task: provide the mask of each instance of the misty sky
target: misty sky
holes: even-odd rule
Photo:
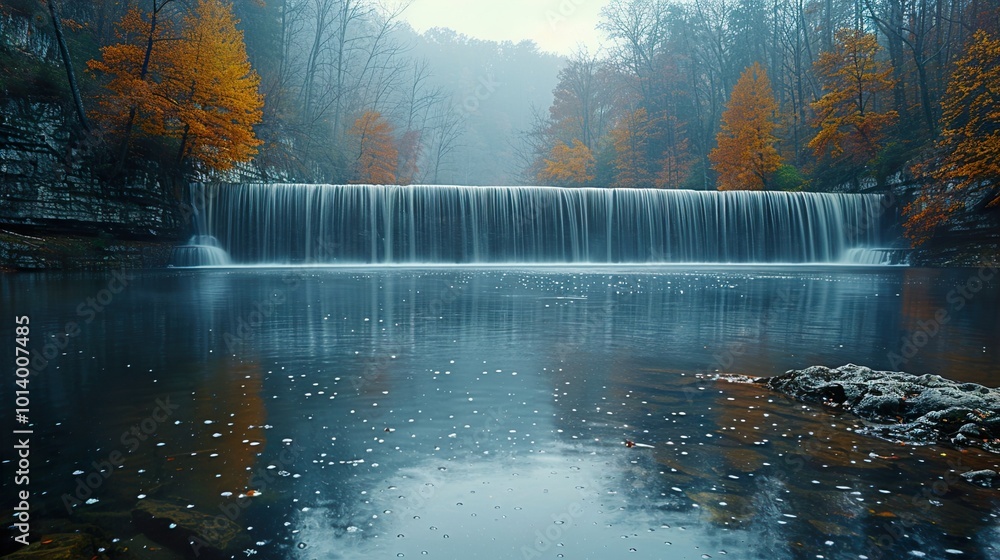
[[[414,0],[402,16],[420,33],[432,27],[447,27],[469,36],[482,39],[519,41],[525,39],[530,39],[536,42],[542,50],[568,55],[580,44],[585,44],[591,53],[595,53],[601,42],[601,33],[596,30],[604,0]]]

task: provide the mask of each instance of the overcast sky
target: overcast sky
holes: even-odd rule
[[[525,39],[533,40],[543,50],[566,55],[571,54],[579,44],[583,44],[594,54],[601,43],[601,34],[595,28],[600,19],[600,10],[605,0],[413,0],[403,16],[419,33],[433,27],[447,27],[471,37],[492,40],[510,40],[516,42]]]

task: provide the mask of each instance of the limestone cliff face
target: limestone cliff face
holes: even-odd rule
[[[75,141],[68,122],[72,117],[59,103],[35,103],[13,100],[2,103],[0,129],[0,267],[18,269],[100,267],[104,262],[109,266],[155,266],[160,259],[136,258],[135,247],[142,246],[147,255],[157,244],[171,245],[189,230],[177,200],[153,173],[135,174],[116,187],[96,177],[91,168],[86,142]]]
[[[971,193],[966,197],[963,208],[953,216],[950,224],[937,232],[934,238],[915,250],[910,260],[912,265],[921,266],[977,266],[1000,263],[1000,208],[986,208],[990,198],[987,192]],[[899,183],[893,187],[892,191],[900,210],[917,195],[917,186],[912,183]]]
[[[1000,263],[1000,208],[986,208],[989,198],[988,193],[980,192],[967,196],[964,207],[952,217],[951,223],[937,232],[934,239],[912,250],[909,240],[905,238],[902,225],[905,220],[902,209],[919,195],[920,184],[907,174],[902,172],[889,177],[882,186],[869,179],[858,184],[846,183],[835,190],[841,192],[864,192],[883,193],[887,197],[883,215],[879,216],[884,228],[882,235],[886,247],[897,249],[906,254],[906,262],[914,266],[976,266]]]
[[[170,187],[161,183],[154,167],[113,182],[101,180],[94,171],[101,150],[108,150],[93,136],[81,132],[60,86],[65,80],[51,37],[41,21],[0,12],[0,54],[8,65],[0,86],[0,268],[23,269],[110,266],[151,264],[157,259],[136,257],[136,253],[150,255],[156,245],[171,244],[189,230]],[[29,75],[31,79],[11,79]]]
[[[177,202],[153,174],[135,175],[119,186],[113,186],[97,178],[88,167],[88,161],[79,148],[73,146],[63,123],[65,117],[59,105],[34,104],[9,110],[10,105],[0,108],[6,116],[29,113],[34,121],[28,126],[17,122],[13,127],[5,126],[5,147],[0,147],[0,229],[44,229],[58,233],[100,234],[108,233],[118,237],[148,239],[174,235],[178,227]]]

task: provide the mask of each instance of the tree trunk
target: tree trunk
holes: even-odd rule
[[[71,61],[69,50],[64,37],[61,20],[59,5],[57,0],[49,0],[48,3],[49,10],[53,23],[56,38],[62,59],[66,70],[69,87],[72,95],[76,111],[81,124],[84,130],[90,132],[90,126],[83,105],[81,96],[73,67]]]
[[[153,48],[156,30],[158,13],[173,0],[163,0],[162,4],[157,5],[157,0],[153,0],[150,18],[150,27],[147,38],[143,61],[140,71],[140,80],[144,80],[148,72]],[[133,129],[137,111],[133,106],[130,110],[123,137],[122,145],[117,163],[115,169],[115,174],[119,173],[123,167],[127,158],[131,134]]]

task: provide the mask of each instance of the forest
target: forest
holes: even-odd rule
[[[19,110],[41,100],[62,103],[73,118],[73,137],[92,167],[112,182],[140,166],[202,179],[394,184],[528,184],[648,188],[871,191],[906,178],[920,185],[918,195],[905,207],[907,236],[922,243],[975,193],[987,208],[1000,205],[996,186],[1000,172],[1000,7],[990,0],[613,0],[603,7],[599,28],[607,42],[598,53],[581,49],[568,58],[540,51],[531,41],[495,43],[436,28],[419,35],[401,19],[407,4],[386,5],[370,0],[108,0],[5,0],[0,5],[5,42],[0,55],[0,86],[6,98],[0,145],[24,140],[7,131]],[[32,32],[52,33],[59,48],[37,61],[24,54]]]

